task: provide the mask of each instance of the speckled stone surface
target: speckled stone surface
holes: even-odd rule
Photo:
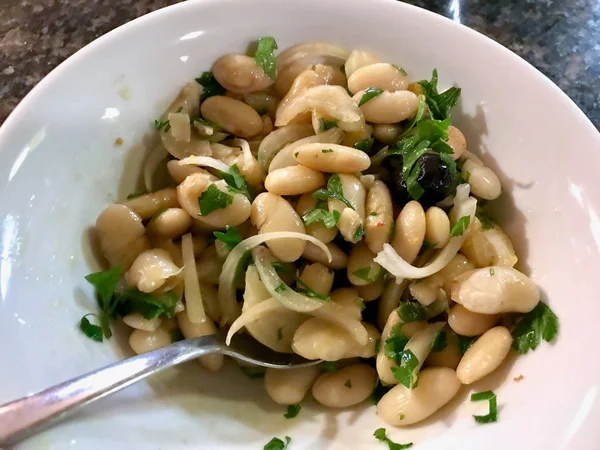
[[[449,17],[481,32],[511,49],[545,73],[571,97],[600,130],[600,2],[595,0],[414,0],[409,2]],[[62,61],[79,49],[101,35],[134,18],[177,1],[168,0],[0,0],[0,124],[33,86]]]

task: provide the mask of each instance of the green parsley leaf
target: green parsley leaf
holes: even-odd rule
[[[352,384],[350,379],[348,379],[344,384],[344,386],[350,389],[351,387],[352,389]]]
[[[281,283],[275,288],[275,292],[281,292],[285,291],[288,288],[286,284],[285,283]]]
[[[419,364],[418,359],[411,350],[404,350],[402,353],[400,359],[401,364],[399,366],[391,368],[393,375],[397,381],[406,387],[412,389],[416,384],[416,378],[413,373]]]
[[[403,334],[399,334],[388,338],[385,342],[384,353],[387,358],[392,360],[399,364],[401,361],[402,353],[405,347],[409,340],[409,338]]]
[[[416,114],[407,124],[404,128],[404,130],[400,138],[401,139],[407,136],[412,131],[416,124],[422,120],[425,114],[426,106],[426,102],[424,96],[420,95],[419,98],[419,102]]]
[[[381,399],[393,386],[383,386],[379,380],[377,380],[375,387],[371,395],[371,401],[374,405],[378,405],[377,404]]]
[[[287,419],[295,418],[299,413],[302,408],[303,407],[299,404],[294,404],[296,405],[288,405],[287,408],[287,413],[284,414],[284,417]]]
[[[467,171],[465,175],[465,176],[464,180],[468,183],[470,179],[471,175],[471,173]]]
[[[476,216],[479,220],[481,224],[483,230],[487,230],[495,228],[492,220],[489,215],[482,211],[477,211]]]
[[[330,212],[325,208],[327,208],[327,204],[321,201],[315,206],[315,208],[303,215],[302,218],[306,226],[318,222],[323,222],[325,226],[329,229],[335,227],[341,216],[340,212],[336,210]],[[323,203],[322,207],[319,203]]]
[[[124,291],[119,297],[119,302],[123,304],[123,310],[128,313],[135,312],[139,312],[146,320],[151,320],[162,315],[168,318],[175,318],[175,308],[179,298],[174,292],[170,291],[163,294],[159,294],[155,295],[142,292],[137,289],[132,288]]]
[[[436,335],[433,342],[432,347],[432,352],[439,352],[443,350],[447,347],[447,333],[444,331],[439,331]]]
[[[278,328],[277,333],[277,338],[278,340],[282,340],[283,338],[283,327],[279,327],[281,328]]]
[[[110,318],[117,304],[117,302],[114,294],[121,275],[121,267],[116,267],[107,271],[93,273],[86,276],[85,278],[95,289],[100,309],[100,325],[104,335],[107,339],[111,337],[112,333],[110,327]]]
[[[198,199],[198,203],[201,216],[205,216],[216,210],[225,208],[233,202],[233,196],[218,189],[213,182],[201,195]]]
[[[262,37],[259,38],[255,56],[255,61],[258,66],[262,68],[266,75],[273,80],[275,80],[277,74],[275,57],[274,52],[278,47],[274,37]]]
[[[407,76],[407,72],[401,67],[397,66],[399,65],[392,64],[391,65],[399,71],[400,71],[403,76]]]
[[[171,127],[170,122],[169,120],[161,121],[157,119],[157,120],[154,121],[154,125],[157,131],[162,131],[167,132],[169,131]]]
[[[129,200],[140,197],[141,196],[146,194],[148,193],[144,190],[140,190],[129,194],[130,195],[127,195],[126,199]]]
[[[458,346],[462,356],[463,355],[466,354],[465,353],[468,349],[473,343],[476,339],[475,337],[469,337],[460,335],[456,335],[458,336]]]
[[[352,205],[344,196],[340,178],[338,174],[332,174],[328,180],[327,189],[320,189],[316,191],[311,196],[316,199],[325,200],[329,199],[329,198],[341,201],[343,203],[348,207],[354,209]]]
[[[403,420],[405,417],[405,415],[404,414],[400,414],[399,416],[399,420]]]
[[[376,212],[372,212],[371,211],[370,216],[376,216],[379,214]]]
[[[83,333],[89,338],[95,341],[99,342],[103,342],[103,332],[102,327],[95,325],[91,324],[87,317],[91,315],[92,316],[96,316],[93,314],[88,314],[83,316],[80,322],[80,328]]]
[[[329,153],[334,151],[331,149],[322,149],[322,153]]]
[[[320,366],[323,371],[328,372],[335,372],[337,369],[337,363],[334,361],[323,361]]]
[[[266,371],[262,368],[256,367],[239,367],[242,371],[248,378],[253,379],[261,379],[265,377],[265,375]]]
[[[556,339],[559,331],[559,325],[558,318],[555,314],[545,303],[540,301],[536,307],[530,312],[524,315],[522,319],[517,324],[512,332],[513,342],[512,347],[520,354],[525,354],[530,350],[536,350],[542,339],[550,343]]]
[[[356,142],[354,145],[354,148],[365,152],[368,152],[372,146],[374,139],[372,138],[366,138]]]
[[[401,320],[406,323],[418,321],[425,319],[425,312],[421,304],[417,302],[402,302],[397,309],[397,313]]]
[[[248,183],[244,176],[240,174],[237,164],[235,164],[230,167],[229,173],[221,171],[218,171],[220,177],[227,183],[229,191],[236,193],[240,193],[244,195],[252,202],[256,196],[256,192],[254,188]]]
[[[355,241],[359,241],[363,236],[365,233],[365,231],[363,227],[362,226],[358,226],[353,236],[353,240]]]
[[[378,428],[374,433],[374,437],[383,443],[387,443],[389,450],[401,450],[406,449],[412,447],[413,443],[401,444],[396,443],[392,441],[387,437],[385,428]]]
[[[212,96],[225,95],[226,91],[218,82],[215,78],[212,72],[207,71],[202,73],[202,75],[198,78],[196,78],[196,82],[200,84],[203,88],[203,91],[201,95],[201,100],[203,101]]]
[[[419,82],[423,89],[429,109],[430,113],[434,119],[445,120],[449,115],[450,111],[457,103],[461,93],[461,88],[453,87],[440,94],[437,89],[438,77],[437,69],[434,69],[433,72],[431,81],[423,80]]]
[[[461,216],[452,227],[451,230],[450,235],[453,237],[462,236],[464,232],[468,229],[470,222],[470,216]]]
[[[490,276],[494,276],[495,275],[495,271],[494,268],[490,267],[489,270]]]
[[[287,449],[287,447],[291,439],[289,436],[285,436],[285,443],[280,439],[276,437],[272,438],[264,447],[263,450],[283,450]]]
[[[384,92],[383,89],[379,88],[374,88],[370,87],[366,89],[365,89],[364,93],[360,100],[358,105],[359,107],[364,105],[364,104],[380,95]]]
[[[215,238],[224,243],[229,249],[233,249],[237,245],[243,240],[237,228],[227,225],[225,232],[216,231],[212,233],[214,234]]]
[[[354,272],[353,273],[354,276],[368,282],[369,283],[371,283],[375,281],[370,276],[371,268],[369,265],[368,267],[364,267],[359,269]]]
[[[436,243],[432,243],[426,240],[424,240],[423,243],[423,247],[428,249],[433,248],[438,244]]]
[[[300,277],[296,275],[296,283],[301,287],[297,291],[309,297],[314,298],[325,301],[331,300],[329,296],[323,295],[318,293],[308,286]]]
[[[484,391],[486,392],[475,393],[471,395],[471,402],[480,401],[489,401],[489,414],[481,416],[475,415],[473,416],[478,423],[489,423],[496,422],[498,414],[497,403],[497,398],[495,394],[491,391]]]
[[[337,126],[339,120],[335,119],[331,120],[327,120],[324,118],[320,118],[319,121],[319,129],[321,132],[326,131],[333,128]]]

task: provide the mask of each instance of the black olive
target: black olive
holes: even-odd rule
[[[425,153],[418,159],[416,163],[420,168],[419,174],[417,180],[420,186],[424,189],[424,193],[418,200],[424,208],[434,205],[448,196],[451,195],[456,183],[456,177],[445,162],[441,158],[438,153]],[[412,199],[406,188],[406,184],[402,175],[402,158],[397,156],[394,156],[384,159],[384,166],[389,170],[390,174],[388,184],[394,201],[400,205],[403,205]]]

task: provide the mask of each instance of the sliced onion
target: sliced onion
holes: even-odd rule
[[[192,165],[208,167],[219,170],[223,172],[228,172],[231,167],[217,159],[211,157],[201,156],[189,156],[179,161],[179,165]]]
[[[430,263],[420,268],[412,265],[400,257],[390,244],[384,244],[383,250],[378,253],[374,261],[396,277],[397,284],[404,279],[420,279],[431,275],[437,272],[447,265],[453,257],[457,254],[463,243],[468,231],[467,230],[460,236],[452,237],[448,243]],[[477,200],[469,196],[469,186],[464,184],[457,187],[457,192],[455,198],[455,207],[452,213],[457,219],[464,216],[470,216],[470,223],[475,216]]]
[[[276,59],[277,68],[280,70],[291,64],[300,60],[317,58],[322,57],[329,57],[329,59],[336,59],[341,65],[348,59],[350,52],[339,46],[327,43],[319,42],[314,42],[312,43],[298,44],[287,49],[278,55]]]
[[[273,264],[276,260],[268,249],[264,247],[257,247],[252,250],[252,256],[261,279],[265,287],[269,292],[271,296],[287,308],[297,312],[310,312],[320,308],[325,304],[325,301],[309,297],[299,293],[288,287],[279,276]],[[280,286],[285,286],[285,289],[279,289]]]
[[[261,142],[258,151],[258,162],[265,173],[268,169],[271,162],[277,153],[286,145],[313,134],[313,130],[311,125],[289,125],[273,131],[266,136]]]
[[[193,248],[193,242],[191,233],[186,233],[182,238],[182,253],[184,265],[183,271],[186,306],[186,311],[189,321],[194,324],[198,324],[203,323],[206,319],[202,297],[197,274]]]
[[[192,134],[192,136],[189,142],[177,141],[173,135],[169,132],[162,131],[161,134],[161,139],[163,144],[169,153],[178,159],[182,159],[192,155],[199,156],[207,156],[211,154],[210,143],[206,140],[200,139]]]
[[[178,142],[190,142],[191,138],[191,133],[190,116],[186,113],[181,112],[179,113],[169,113],[168,116],[169,123],[171,127],[169,131],[174,138]]]
[[[445,326],[445,322],[439,322],[430,324],[425,328],[415,333],[405,346],[404,351],[411,351],[417,359],[417,366],[412,371],[413,380],[415,380],[417,374],[431,351],[433,343],[438,332]]]
[[[273,298],[269,298],[251,307],[242,313],[232,324],[228,332],[226,339],[226,345],[230,345],[232,337],[242,328],[248,324],[253,322],[267,315],[277,311],[282,312],[287,309],[278,301]]]
[[[316,245],[327,255],[328,261],[332,261],[332,256],[328,248],[319,240],[311,236],[302,233],[281,231],[256,235],[248,238],[244,240],[234,247],[227,257],[223,265],[219,280],[219,299],[221,306],[222,313],[221,324],[232,323],[240,314],[240,308],[236,300],[235,285],[235,280],[239,267],[240,262],[245,256],[248,251],[265,242],[275,239],[296,238],[308,241]]]
[[[361,322],[360,319],[355,316],[350,309],[332,301],[323,302],[322,307],[309,313],[310,315],[330,322],[347,331],[359,345],[363,346],[367,344],[368,338],[368,333],[365,327]]]
[[[157,169],[162,162],[168,157],[168,153],[165,148],[161,145],[157,145],[149,154],[144,164],[144,184],[147,192],[153,192],[156,190],[153,185],[153,177]]]
[[[408,284],[407,279],[400,283],[396,283],[391,279],[385,286],[382,296],[378,302],[378,324],[381,329],[384,328],[389,316],[399,305],[401,297]]]

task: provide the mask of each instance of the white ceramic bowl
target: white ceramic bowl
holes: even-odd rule
[[[457,84],[463,88],[462,102],[454,116],[469,143],[501,177],[506,191],[500,199],[501,220],[516,243],[520,257],[562,322],[557,345],[545,345],[474,389],[495,389],[501,410],[498,424],[478,426],[472,418],[466,391],[448,408],[420,427],[387,430],[396,442],[416,442],[419,449],[461,449],[552,448],[595,449],[600,441],[599,358],[594,356],[600,304],[595,283],[600,270],[600,189],[596,178],[600,167],[600,135],[576,106],[552,83],[523,60],[478,33],[429,12],[397,2],[378,0],[253,0],[208,0],[184,3],[150,14],[106,35],[73,56],[38,85],[17,108],[0,130],[0,247],[0,403],[32,392],[124,357],[125,352],[116,339],[101,345],[82,337],[76,325],[82,315],[96,307],[83,276],[97,268],[90,257],[86,231],[106,205],[131,191],[139,165],[142,137],[181,86],[208,68],[221,53],[244,50],[249,40],[266,35],[276,36],[280,49],[301,41],[322,40],[375,52],[407,69],[412,79],[427,78],[437,66],[443,85]],[[370,404],[342,412],[326,411],[308,403],[296,420],[285,420],[282,409],[266,399],[261,382],[247,379],[234,367],[212,376],[194,363],[130,388],[90,408],[76,418],[22,444],[22,449],[260,449],[272,436],[292,436],[292,449],[382,448],[371,434],[383,424]],[[117,137],[124,138],[123,147],[112,145]],[[519,384],[512,379],[521,374],[525,377]]]

